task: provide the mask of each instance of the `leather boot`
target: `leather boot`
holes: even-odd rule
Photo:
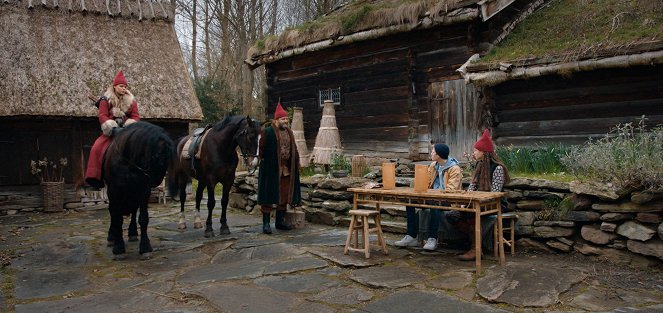
[[[476,244],[475,240],[476,240],[473,227],[469,227],[471,228],[469,234],[471,241],[471,245],[470,250],[461,255],[458,256],[458,259],[464,261],[471,261],[476,259],[476,253],[475,244]]]
[[[290,225],[285,222],[285,215],[286,211],[284,210],[277,210],[276,213],[276,218],[275,225],[276,229],[283,230],[289,230],[293,229],[291,225]]]
[[[270,225],[270,217],[271,213],[263,213],[263,233],[266,234],[272,234],[272,231]]]

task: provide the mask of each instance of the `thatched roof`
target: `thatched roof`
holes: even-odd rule
[[[93,0],[67,1],[52,0],[48,1],[2,0],[0,4],[0,39],[3,43],[0,57],[0,116],[34,116],[97,117],[96,109],[87,97],[89,92],[99,97],[110,84],[117,70],[123,70],[132,91],[138,100],[141,113],[144,118],[192,121],[202,119],[202,112],[191,83],[175,33],[173,21],[175,4],[168,1],[115,1]]]
[[[248,51],[246,63],[253,68],[285,58],[307,52],[321,50],[327,48],[419,29],[424,29],[438,26],[465,22],[477,19],[480,15],[479,0],[355,0],[337,8],[332,12],[316,20],[297,27],[288,29],[278,36],[272,36],[258,42]],[[494,0],[483,1],[491,4]]]
[[[524,79],[553,74],[568,75],[577,72],[600,69],[663,64],[663,2],[651,1],[610,1],[610,3],[563,0],[550,1],[538,0],[532,3],[536,5],[534,13],[524,10],[522,19],[515,19],[519,22],[511,32],[499,37],[495,47],[486,56],[480,57],[476,55],[459,70],[467,81],[480,85],[493,86],[509,80]]]

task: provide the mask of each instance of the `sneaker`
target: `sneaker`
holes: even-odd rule
[[[436,250],[437,246],[437,239],[435,238],[428,238],[428,239],[423,247],[424,250],[432,251]]]
[[[414,247],[418,246],[418,242],[416,238],[414,238],[409,235],[405,235],[401,240],[394,242],[394,245],[400,247]]]

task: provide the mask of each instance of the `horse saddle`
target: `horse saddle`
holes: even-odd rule
[[[185,143],[182,150],[182,159],[191,159],[193,155],[196,159],[200,159],[201,155],[200,149],[205,138],[212,126],[212,124],[208,124],[203,128],[196,128],[191,136]]]

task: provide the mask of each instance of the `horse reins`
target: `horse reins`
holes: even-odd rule
[[[250,168],[250,167],[248,163],[248,158],[251,157],[257,158],[259,156],[256,154],[245,153],[244,149],[241,144],[240,146],[239,144],[240,148],[241,154],[240,154],[243,160],[245,165]],[[246,129],[242,129],[242,130],[236,133],[234,137],[235,141],[238,142],[238,140],[239,136],[247,134],[248,130]],[[250,169],[248,171],[249,174],[254,174],[257,169],[256,165],[252,170]]]

